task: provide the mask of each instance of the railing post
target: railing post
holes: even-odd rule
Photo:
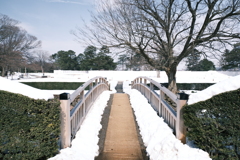
[[[90,91],[93,87],[93,83],[94,82],[90,83],[89,88]]]
[[[94,85],[95,87],[98,83],[98,79],[95,80],[95,85]]]
[[[153,85],[150,81],[150,86],[149,99],[150,104],[152,105],[152,92],[150,91],[153,91]]]
[[[177,111],[177,115],[176,130],[176,138],[180,140],[181,140],[181,142],[185,144],[186,142],[186,128],[184,124],[183,115],[182,109],[185,104],[186,104],[188,99],[188,95],[184,93],[180,93],[179,95],[178,93]]]
[[[87,116],[86,115],[85,101],[84,98],[85,98],[84,93],[84,89],[80,94],[80,99],[83,103],[83,117]]]
[[[60,95],[60,111],[61,127],[61,137],[60,135],[61,143],[61,148],[65,148],[70,146],[71,142],[71,133],[70,116],[70,94],[68,93],[63,93],[61,94]]]

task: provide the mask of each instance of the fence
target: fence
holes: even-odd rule
[[[183,93],[176,95],[163,86],[159,83],[149,78],[145,77],[138,77],[132,81],[132,89],[136,89],[139,91],[146,97],[153,108],[158,114],[161,118],[162,117],[169,126],[169,127],[173,129],[173,131],[178,139],[185,143],[186,139],[185,136],[186,132],[186,128],[184,126],[182,114],[181,110],[184,105],[186,104],[188,97],[189,96]]]
[[[61,105],[60,103],[61,113],[61,138],[60,136],[61,142],[61,148],[65,148],[70,146],[71,142],[71,140],[76,134],[89,110],[96,99],[102,92],[109,89],[109,87],[108,83],[105,78],[101,77],[95,77],[86,82],[71,94],[65,93],[60,94],[60,99]],[[87,89],[89,90],[84,94]],[[69,108],[72,107],[72,109]]]

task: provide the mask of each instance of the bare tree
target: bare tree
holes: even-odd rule
[[[224,50],[227,44],[231,44],[240,39],[240,0],[115,0],[115,3],[109,3],[104,0],[100,2],[101,6],[98,12],[92,14],[92,21],[91,26],[86,25],[86,28],[78,28],[75,34],[81,42],[97,43],[106,46],[133,50],[135,54],[140,54],[151,66],[158,70],[164,70],[168,77],[168,87],[173,93],[177,93],[176,78],[177,65],[195,49],[202,51],[208,50],[215,56],[218,51]]]
[[[49,62],[50,58],[50,55],[47,51],[39,50],[34,52],[36,56],[35,57],[35,61],[40,67],[43,74],[44,77],[44,71],[45,65]]]
[[[32,50],[40,46],[41,42],[37,40],[37,38],[31,35],[30,35],[24,30],[17,26],[18,22],[17,21],[12,19],[5,15],[0,15],[0,66],[2,69],[2,76],[4,76],[5,72],[11,68],[13,69],[14,68],[19,67],[26,63],[28,58],[30,58]]]

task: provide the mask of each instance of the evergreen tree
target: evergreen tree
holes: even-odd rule
[[[80,54],[81,59],[80,62],[80,69],[83,70],[95,70],[95,59],[97,51],[97,48],[94,46],[88,46],[84,51],[83,55]]]
[[[54,61],[55,59],[55,62],[57,69],[68,70],[75,70],[79,69],[77,58],[74,51],[70,50],[68,51],[59,51],[51,56]]]
[[[121,70],[125,70],[125,66],[129,58],[127,55],[128,54],[122,54],[124,55],[120,55],[118,58],[118,63],[117,61],[118,65],[121,65]]]
[[[192,71],[196,71],[200,69],[198,68],[199,66],[198,64],[200,60],[202,52],[200,52],[196,49],[194,49],[192,53],[191,52],[187,58],[186,62],[187,70]]]
[[[240,43],[236,43],[238,44],[235,44],[233,49],[231,51],[227,50],[225,52],[222,56],[222,60],[221,65],[223,70],[226,70],[235,68],[239,68],[240,66]]]
[[[215,70],[215,66],[213,62],[208,60],[209,59],[204,58],[203,60],[200,60],[203,53],[198,51],[197,49],[194,49],[192,53],[190,53],[190,54],[187,58],[186,62],[187,70],[192,71],[202,71]]]
[[[196,65],[196,67],[197,67],[199,71],[204,71],[215,70],[215,66],[213,62],[207,59],[204,59],[200,61],[199,64]]]
[[[108,54],[110,53],[109,48],[106,46],[102,46],[102,49],[101,47],[98,53],[97,52],[97,48],[94,46],[88,46],[85,50],[83,54],[79,54],[78,59],[78,60],[80,64],[80,69],[83,70],[114,70],[116,67],[116,63],[112,62],[114,61],[111,57],[106,54]]]
[[[106,54],[110,54],[110,51],[108,47],[106,46],[102,46],[102,47],[97,55],[95,59],[95,61],[96,67],[95,65],[94,69],[101,70],[114,70],[116,67],[116,63],[112,62],[115,61],[109,56]]]
[[[141,70],[142,67],[146,65],[145,59],[139,54],[131,54],[130,58],[129,56],[128,62],[126,66],[126,67],[130,69],[130,70],[137,71]]]

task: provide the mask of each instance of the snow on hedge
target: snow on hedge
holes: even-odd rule
[[[188,105],[196,103],[200,101],[204,101],[208,99],[209,99],[215,95],[226,92],[235,90],[240,88],[240,75],[234,77],[232,77],[217,83],[203,90],[189,96]]]

